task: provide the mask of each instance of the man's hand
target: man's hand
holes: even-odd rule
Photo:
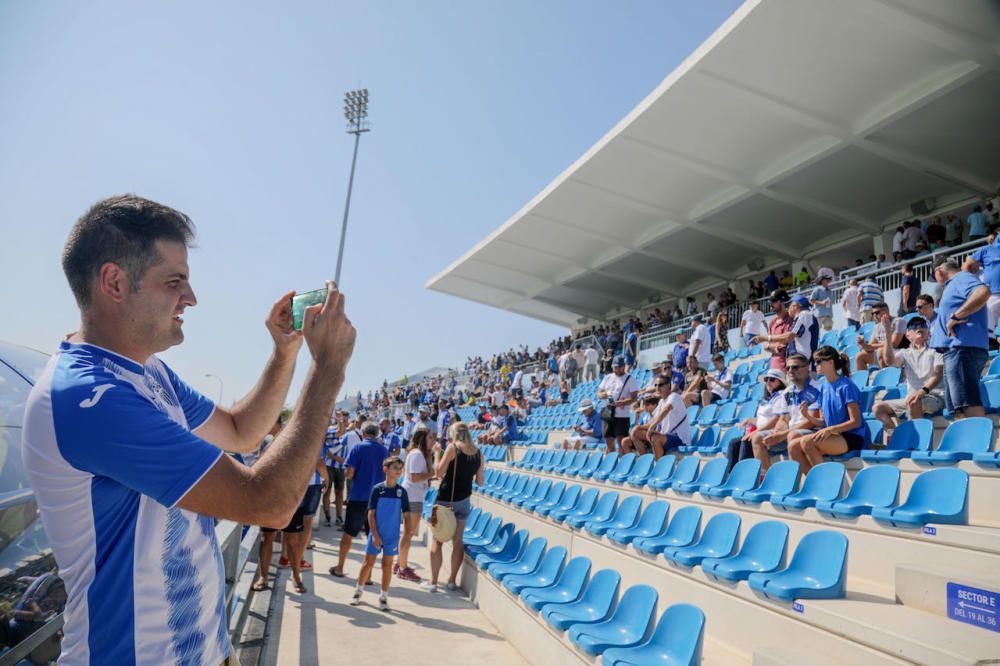
[[[373,545],[376,550],[382,550],[382,539],[378,533],[373,532],[372,537]]]
[[[949,319],[946,325],[946,329],[950,337],[955,337],[955,328],[960,325],[966,323],[967,319]]]
[[[265,325],[275,344],[275,348],[280,351],[289,353],[293,355],[297,353],[302,343],[301,335],[294,330],[291,303],[291,299],[296,293],[292,290],[279,298],[272,307],[266,320]]]
[[[905,401],[906,407],[912,407],[920,402],[922,398],[921,392],[913,392],[906,396]]]
[[[344,297],[332,281],[327,281],[328,293],[326,301],[321,305],[310,306],[304,310],[302,333],[311,354],[317,366],[332,370],[336,373],[343,373],[352,355],[356,336],[355,329],[344,313]]]

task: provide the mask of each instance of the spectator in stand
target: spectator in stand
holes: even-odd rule
[[[954,247],[962,242],[963,230],[963,225],[962,220],[953,214],[949,214],[946,225],[946,242],[949,247]]]
[[[780,287],[786,290],[790,289],[794,286],[794,282],[790,271],[786,270],[782,272],[782,275],[780,281]]]
[[[861,327],[860,294],[857,278],[851,278],[842,296],[841,305],[846,317],[847,325],[857,328]]]
[[[931,249],[936,250],[945,246],[946,242],[946,230],[943,224],[940,216],[936,216],[928,226],[926,233],[926,239]]]
[[[785,387],[787,380],[784,372],[777,368],[771,368],[762,375],[760,380],[765,384],[765,395],[757,409],[755,416],[743,420],[738,426],[744,429],[742,437],[731,441],[728,446],[727,455],[728,460],[727,475],[739,461],[753,456],[752,439],[757,432],[768,433],[776,426],[782,413],[783,405],[781,394]]]
[[[712,354],[712,340],[708,327],[703,321],[701,314],[696,314],[692,319],[694,329],[692,335],[692,340],[690,350],[690,356],[696,359],[698,367],[705,369],[709,367]]]
[[[680,303],[676,303],[674,308],[671,312],[671,319],[675,321],[680,320],[684,315],[680,307]]]
[[[404,448],[408,446],[413,437],[413,432],[415,427],[414,416],[413,412],[408,411],[404,413],[404,419],[400,436],[401,436],[402,444]]]
[[[765,317],[759,308],[759,302],[755,300],[750,302],[749,308],[742,315],[740,327],[740,336],[746,346],[752,345],[755,336],[766,335]]]
[[[727,312],[723,311],[716,316],[712,331],[713,345],[712,349],[713,353],[723,353],[729,350],[728,334],[729,326],[729,316]]]
[[[963,265],[963,269],[973,274],[977,274],[982,270],[982,280],[989,288],[991,294],[986,306],[988,315],[987,327],[989,334],[993,335],[1000,320],[1000,239],[995,238],[985,246],[979,248],[966,259]]]
[[[577,344],[573,348],[573,357],[576,363],[576,368],[573,381],[573,386],[580,384],[583,380],[585,361],[585,352],[581,345]]]
[[[777,338],[786,334],[791,330],[792,319],[785,306],[788,296],[787,292],[781,288],[771,293],[771,307],[775,314],[769,323],[767,335],[761,340],[755,338],[755,342],[764,342],[767,350],[771,353],[770,367],[784,371],[787,344],[783,342],[772,341],[772,338]]]
[[[956,260],[941,255],[934,261],[934,277],[943,287],[932,339],[944,361],[945,397],[946,407],[957,418],[985,415],[979,391],[979,379],[988,357],[988,314],[985,306],[990,297],[990,289],[969,272],[960,270]]]
[[[917,245],[916,251],[913,256],[913,258],[918,258],[930,255],[930,250],[926,244],[921,240]]]
[[[598,379],[598,369],[599,354],[597,350],[593,345],[589,345],[584,352],[584,381],[588,382]]]
[[[771,270],[764,280],[764,285],[767,293],[771,293],[780,287],[780,282],[774,270]]]
[[[914,222],[908,221],[904,223],[904,258],[911,257],[915,254],[917,245],[922,239],[920,226],[919,222]]]
[[[600,442],[603,429],[603,423],[599,413],[590,399],[582,399],[578,411],[581,415],[579,422],[573,426],[573,433],[562,444],[562,448],[578,450],[584,446],[590,448]]]
[[[333,495],[336,523],[337,527],[343,524],[343,512],[345,481],[344,468],[346,457],[346,438],[347,430],[345,421],[342,432],[338,425],[332,425],[328,430],[322,451],[323,458],[327,468],[328,483],[324,489],[322,500],[326,526],[332,526],[331,519],[331,494]]]
[[[607,400],[614,405],[612,420],[606,424],[605,434],[606,452],[614,452],[616,439],[628,436],[630,429],[630,406],[634,401],[638,391],[637,382],[633,376],[625,372],[625,359],[620,356],[615,356],[613,362],[613,372],[605,376],[598,388],[597,397],[601,400]]]
[[[901,317],[915,311],[917,298],[920,293],[920,282],[913,273],[913,266],[909,263],[904,263],[900,269],[901,277],[900,285],[901,291],[901,296],[898,314]]]
[[[712,359],[714,364],[715,372],[710,374],[705,374],[705,381],[708,388],[701,391],[701,402],[702,406],[707,406],[710,404],[727,398],[732,387],[733,378],[731,372],[725,363],[725,357],[721,354],[716,354]]]
[[[868,369],[871,365],[876,364],[880,367],[885,367],[885,361],[882,355],[882,351],[886,341],[884,337],[885,333],[883,327],[876,325],[872,330],[869,340],[865,341],[862,335],[857,335],[857,342],[860,349],[854,360],[854,368],[860,371]],[[889,342],[893,348],[899,349],[909,344],[906,338],[906,321],[902,317],[890,318],[888,305],[884,302],[876,305],[873,309],[873,316],[876,322],[888,316],[891,321],[890,329],[892,333]]]
[[[399,541],[399,553],[394,572],[399,578],[420,583],[421,577],[408,565],[408,558],[411,542],[419,527],[419,522],[423,509],[423,504],[429,484],[434,477],[431,454],[428,442],[427,431],[420,431],[415,434],[407,450],[404,465],[404,477],[401,486],[406,490],[409,500],[409,511],[404,514],[404,530]]]
[[[863,449],[868,443],[868,432],[861,415],[860,389],[850,379],[850,362],[846,355],[839,353],[834,347],[822,346],[816,352],[813,358],[819,373],[827,381],[820,383],[819,403],[821,416],[817,419],[805,403],[799,405],[800,412],[817,432],[803,436],[796,432],[790,432],[788,438],[789,457],[799,462],[803,476],[813,467],[822,463],[825,455],[839,455]]]
[[[715,315],[719,309],[719,303],[715,298],[712,293],[707,293],[707,304],[706,308],[709,319],[714,319]]]
[[[631,372],[636,366],[638,351],[638,337],[634,327],[629,326],[625,337],[624,348],[624,354],[626,365],[626,371]]]
[[[637,401],[638,408],[635,419],[636,424],[631,430],[629,436],[622,439],[620,445],[622,455],[633,452],[643,456],[650,448],[647,432],[647,428],[660,401],[657,395],[643,397]],[[654,385],[665,379],[659,376],[654,379]]]
[[[786,354],[798,353],[810,358],[818,340],[819,327],[810,309],[810,302],[806,296],[800,294],[791,298],[788,304],[788,313],[792,320],[789,330],[784,334],[768,336],[767,340],[771,342],[784,343],[786,347]]]
[[[902,256],[905,245],[905,227],[901,225],[897,227],[892,239],[892,253],[894,261],[898,261],[902,259]]]
[[[833,327],[832,294],[829,289],[830,278],[825,275],[819,278],[819,285],[814,288],[809,298],[809,303],[814,306],[814,316],[824,331],[830,331]]]
[[[660,400],[647,426],[646,435],[653,450],[654,456],[657,460],[667,452],[682,446],[690,445],[691,439],[691,426],[687,417],[687,408],[684,401],[680,395],[672,390],[672,385],[664,379],[656,384]]]
[[[772,430],[757,431],[753,433],[751,440],[754,457],[761,461],[761,476],[765,474],[771,463],[771,457],[787,451],[787,438],[791,432],[795,432],[800,436],[811,434],[815,430],[802,414],[800,405],[804,404],[816,416],[820,415],[818,402],[820,393],[819,384],[810,378],[810,364],[808,359],[801,354],[793,353],[787,357],[788,385],[781,393],[781,404],[774,407],[775,411],[781,415]]]
[[[805,266],[803,265],[795,276],[795,286],[803,286],[808,284],[812,280]]]
[[[884,301],[883,292],[881,288],[874,280],[872,276],[866,276],[858,286],[859,300],[859,307],[861,311],[861,320],[863,324],[873,320],[874,316],[873,309],[877,304]]]
[[[483,443],[496,445],[501,444],[509,444],[518,438],[518,426],[516,417],[511,414],[510,405],[506,403],[499,406],[499,413],[492,421],[490,430],[479,438]]]
[[[686,368],[686,372],[684,381],[686,389],[682,396],[686,405],[700,404],[702,391],[711,390],[706,379],[706,370],[700,367],[693,356],[689,356]]]
[[[986,237],[988,233],[988,228],[989,220],[988,216],[984,213],[981,205],[976,205],[972,213],[968,216],[966,221],[968,226],[969,231],[968,240],[973,241],[981,239]]]
[[[694,297],[688,296],[686,299],[686,305],[685,316],[692,316],[697,310],[697,306]]]
[[[929,332],[926,321],[920,316],[908,320],[906,335],[911,345],[897,353],[889,342],[884,342],[882,355],[885,361],[885,367],[900,367],[907,386],[907,394],[905,398],[877,401],[873,407],[873,415],[884,424],[886,442],[898,423],[898,418],[905,414],[911,419],[922,418],[926,415],[940,411],[944,406],[943,392],[937,388],[943,376],[943,356],[928,346]],[[877,324],[884,329],[883,337],[887,341],[891,338],[890,317],[885,312]]]
[[[682,332],[677,334],[677,339],[671,352],[674,369],[684,369],[687,363],[687,359],[690,350],[685,333]]]

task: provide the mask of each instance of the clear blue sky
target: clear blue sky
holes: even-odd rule
[[[461,364],[469,354],[487,354],[524,342],[534,347],[566,332],[561,328],[423,289],[424,282],[507,219],[639,102],[740,4],[737,0],[561,1],[296,2],[65,2],[0,0],[0,264],[3,273],[5,309],[0,338],[51,351],[79,319],[59,265],[60,251],[71,223],[97,198],[130,191],[167,203],[191,215],[198,227],[198,247],[190,254],[191,278],[200,303],[185,314],[186,342],[163,356],[192,385],[215,399],[219,386],[205,372],[223,377],[227,404],[253,386],[271,346],[262,322],[271,302],[287,289],[310,290],[333,276],[353,137],[343,133],[342,94],[359,85],[370,88],[373,132],[362,137],[342,282],[359,337],[345,388],[353,391],[432,366]],[[289,402],[297,395],[308,357],[304,349]]]

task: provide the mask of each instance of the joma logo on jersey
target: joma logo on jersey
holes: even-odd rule
[[[82,408],[90,408],[96,405],[107,391],[114,388],[114,384],[103,384],[93,388],[93,394],[90,398],[86,398],[78,404]]]

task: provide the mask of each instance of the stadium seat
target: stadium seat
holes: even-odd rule
[[[604,480],[617,483],[622,484],[631,472],[633,466],[637,457],[635,453],[631,452],[620,456],[613,470],[602,478],[596,472],[594,478],[598,480]]]
[[[870,514],[874,508],[890,507],[898,502],[898,495],[900,479],[900,472],[897,467],[889,465],[873,465],[860,470],[854,479],[847,494],[844,498],[831,501],[816,501],[815,509],[822,514],[838,518],[852,518],[865,514]]]
[[[523,589],[531,587],[543,587],[554,583],[563,567],[568,553],[566,547],[556,546],[547,550],[538,565],[530,571],[521,573],[512,573],[503,577],[502,583],[505,588],[517,596]]]
[[[543,479],[539,477],[529,477],[528,481],[523,487],[520,492],[511,493],[506,495],[501,498],[505,503],[515,505],[519,502],[529,498],[534,494]]]
[[[488,569],[489,565],[493,563],[513,561],[518,557],[528,542],[529,534],[525,528],[511,534],[501,531],[492,544],[472,548],[470,554],[480,568]]]
[[[602,653],[601,662],[604,666],[627,666],[648,665],[671,666],[694,666],[701,663],[704,636],[705,614],[693,604],[674,604],[667,608],[661,617],[648,641],[638,646],[626,648],[611,648]]]
[[[739,427],[731,427],[720,434],[717,441],[713,447],[703,447],[699,446],[698,451],[699,455],[706,456],[713,456],[721,453],[725,454],[728,450],[728,446],[732,440],[740,438],[743,434],[743,429]]]
[[[575,466],[567,470],[567,476],[583,478],[591,478],[592,474],[597,469],[601,462],[603,455],[600,451],[594,451],[589,453],[584,465],[578,468]]]
[[[590,558],[579,556],[571,559],[559,575],[555,582],[541,585],[523,587],[519,594],[521,598],[530,609],[537,611],[547,604],[563,604],[575,601],[579,599],[588,581],[592,563]]]
[[[685,546],[693,543],[698,533],[702,514],[702,510],[695,506],[686,506],[676,511],[671,519],[665,532],[659,536],[634,539],[633,546],[638,550],[648,554],[657,555],[667,548]]]
[[[485,567],[487,571],[494,579],[502,581],[507,576],[514,574],[527,574],[535,570],[540,563],[549,542],[543,537],[536,537],[529,542],[514,560],[507,562],[495,562]]]
[[[576,484],[566,487],[559,498],[553,503],[547,502],[537,505],[534,509],[535,513],[541,516],[548,516],[553,509],[564,508],[569,509],[575,504],[578,499],[582,489],[580,485]]]
[[[627,545],[638,538],[654,537],[662,534],[666,527],[670,508],[669,503],[664,500],[656,500],[647,505],[636,525],[628,528],[612,528],[606,532],[606,536],[611,540],[623,545]]]
[[[803,598],[822,599],[843,598],[846,590],[846,576],[848,541],[846,536],[836,531],[820,530],[805,535],[799,543],[787,568],[773,573],[751,573],[748,578],[749,586],[769,599],[776,599],[789,602]]]
[[[552,485],[552,480],[547,478],[540,480],[531,493],[512,498],[510,503],[514,506],[519,507],[523,507],[526,502],[541,502],[548,493]]]
[[[640,456],[634,461],[636,462],[625,479],[618,480],[617,475],[613,475],[608,479],[612,482],[622,484],[626,482],[636,487],[641,487],[649,476],[655,463],[655,457],[651,452]]]
[[[540,470],[542,466],[550,462],[554,457],[557,451],[550,449],[541,453],[541,455],[534,458],[525,465],[525,469],[532,470]]]
[[[714,403],[700,409],[697,420],[695,423],[700,426],[705,426],[705,427],[714,425],[716,421],[716,415],[719,407]]]
[[[593,478],[602,480],[607,478],[617,463],[618,455],[616,452],[611,452],[604,455],[598,468],[589,475],[580,474],[581,478]]]
[[[724,427],[728,427],[734,425],[736,422],[736,415],[738,407],[737,403],[731,401],[723,405],[720,409],[717,418],[717,425]]]
[[[580,529],[589,522],[598,522],[609,519],[614,513],[619,496],[617,492],[612,491],[601,495],[593,511],[587,515],[580,516],[576,515],[572,515],[567,517],[564,522],[572,527],[576,529]]]
[[[521,475],[516,480],[511,487],[506,488],[494,495],[495,499],[506,502],[509,497],[513,497],[519,495],[533,478],[527,475]]]
[[[953,464],[961,460],[971,460],[974,454],[988,451],[992,443],[993,423],[988,417],[970,417],[954,421],[948,426],[937,449],[933,451],[919,451],[911,453],[911,459],[916,462],[932,465],[946,465]]]
[[[868,370],[856,370],[851,373],[850,378],[853,383],[860,389],[864,389],[868,387],[871,372]]]
[[[974,454],[972,460],[979,465],[989,467],[1000,467],[1000,451],[986,451],[988,452],[976,453]]]
[[[696,442],[692,442],[693,446],[687,447],[680,447],[678,451],[685,452],[702,452],[710,454],[718,453],[719,427],[714,425],[704,429]]]
[[[760,400],[755,401],[748,399],[740,404],[737,414],[737,422],[741,422],[747,419],[754,417],[756,413]]]
[[[538,506],[545,504],[550,504],[553,506],[557,504],[566,487],[565,481],[559,481],[551,484],[547,493],[540,499],[534,499],[526,501],[522,504],[522,508],[530,513],[535,511]]]
[[[566,603],[549,603],[541,607],[541,617],[552,627],[558,631],[565,631],[574,624],[582,622],[599,622],[609,617],[617,597],[621,581],[620,573],[611,569],[603,569],[593,575],[579,599]]]
[[[900,383],[901,371],[899,367],[889,367],[877,371],[872,377],[869,382],[869,388],[874,390],[883,389],[888,389],[896,386]]]
[[[480,507],[474,507],[467,518],[463,535],[469,535],[473,533],[482,516],[487,515]]]
[[[719,485],[699,489],[700,494],[709,497],[721,498],[731,496],[736,492],[752,489],[756,486],[759,479],[761,463],[755,458],[748,458],[738,462],[733,468],[725,482]]]
[[[602,536],[612,529],[629,529],[635,526],[638,522],[642,506],[642,498],[638,496],[631,496],[624,499],[617,507],[613,515],[605,519],[589,521],[583,525],[585,530],[596,536]]]
[[[700,464],[700,459],[693,456],[689,456],[682,459],[675,469],[670,479],[662,482],[651,480],[648,485],[652,488],[659,490],[664,490],[669,487],[672,488],[675,483],[688,483],[694,480],[697,475]]]
[[[610,648],[632,647],[639,644],[647,636],[654,626],[658,601],[658,593],[653,587],[639,584],[626,589],[613,613],[605,620],[596,622],[586,621],[568,626],[567,636],[572,643],[589,655],[596,656]]]
[[[568,476],[572,476],[572,471],[582,469],[586,462],[590,453],[585,450],[574,451],[574,454],[565,464],[555,471],[560,474]]]
[[[874,508],[870,514],[877,521],[890,524],[895,527],[919,527],[930,523],[945,524],[966,524],[968,520],[968,473],[958,468],[933,470],[922,473],[915,479],[905,502],[897,507]]]
[[[933,422],[928,419],[922,418],[902,422],[893,432],[885,448],[877,449],[866,449],[861,452],[861,458],[866,461],[877,462],[909,458],[914,451],[930,451],[933,431]]]
[[[797,490],[800,476],[800,467],[797,461],[788,460],[776,463],[769,468],[760,486],[754,489],[734,492],[732,496],[736,501],[745,504],[759,504],[775,496],[781,496],[793,493]]]
[[[495,538],[503,523],[501,517],[490,517],[486,524],[476,532],[471,534],[465,534],[463,537],[463,543],[467,550],[472,546],[489,544]]]
[[[587,515],[593,511],[599,498],[599,492],[597,488],[588,488],[580,494],[577,500],[571,507],[565,508],[562,506],[557,507],[549,511],[549,518],[560,523],[565,522],[566,518],[573,516],[583,516]]]
[[[647,485],[652,488],[657,488],[662,489],[668,487],[673,473],[676,460],[676,456],[672,454],[668,454],[663,456],[657,461],[648,477],[640,483],[634,479],[634,475],[629,480],[629,484],[638,487],[643,485]],[[661,487],[653,484],[663,484]]]
[[[734,582],[747,579],[751,573],[770,573],[784,566],[786,557],[789,528],[784,522],[774,520],[759,522],[749,530],[738,553],[727,557],[717,558],[706,558],[701,561],[701,567],[704,572],[714,578]]]
[[[727,459],[723,458],[714,458],[706,463],[702,469],[697,479],[687,482],[675,480],[671,485],[673,491],[680,494],[692,494],[702,487],[714,487],[722,484],[728,463]]]
[[[550,473],[556,468],[562,465],[564,461],[568,456],[571,457],[575,455],[575,452],[568,450],[562,450],[556,452],[556,453],[549,462],[543,464],[539,467],[539,471]]]
[[[843,464],[838,462],[825,462],[811,468],[802,483],[801,489],[793,494],[772,496],[770,500],[772,505],[784,509],[795,509],[799,510],[814,506],[817,501],[834,501],[842,495],[845,476],[845,468]]]
[[[710,557],[717,558],[727,557],[734,552],[736,548],[741,520],[739,514],[733,513],[721,513],[712,517],[705,526],[699,539],[696,543],[686,546],[665,548],[662,554],[665,558],[673,562],[689,567],[697,566],[703,559]]]
[[[691,405],[687,410],[687,422],[693,426],[696,422],[700,411],[700,405]]]

